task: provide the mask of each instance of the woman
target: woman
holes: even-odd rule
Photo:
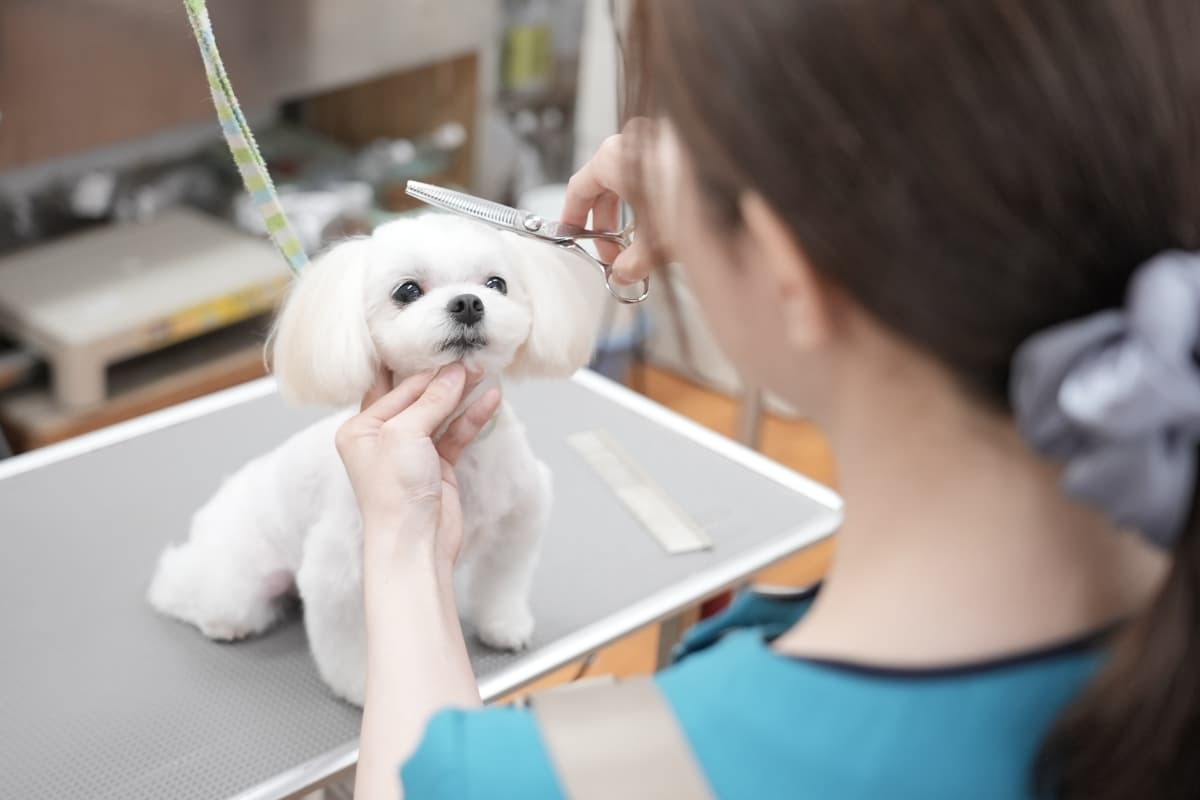
[[[684,264],[713,330],[744,374],[803,409],[828,432],[848,510],[832,569],[811,607],[795,606],[796,623],[772,641],[757,633],[728,636],[657,677],[713,793],[721,797],[1082,798],[1200,796],[1200,651],[1200,536],[1195,529],[1195,451],[1200,422],[1200,4],[1192,0],[805,0],[657,0],[638,7],[631,20],[633,97],[655,124],[613,140],[572,181],[564,219],[613,226],[617,196],[632,198],[645,236],[617,264],[627,280],[640,277],[662,249]],[[361,798],[395,796],[400,763],[405,797],[558,797],[562,790],[531,715],[516,709],[466,710],[478,703],[448,580],[460,538],[452,463],[498,402],[484,396],[436,448],[427,439],[458,403],[466,378],[458,367],[439,374],[373,393],[339,440],[365,518],[370,667],[358,786]]]

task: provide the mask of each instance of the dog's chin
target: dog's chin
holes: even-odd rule
[[[461,362],[470,370],[493,374],[498,374],[504,371],[512,361],[513,353],[507,351],[500,343],[488,341],[485,337],[451,336],[443,341],[423,356],[411,356],[388,364],[398,379],[431,369],[437,369],[452,363]]]

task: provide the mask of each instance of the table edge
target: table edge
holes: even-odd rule
[[[43,447],[0,461],[0,480],[39,469],[187,422],[214,412],[237,406],[269,395],[277,390],[273,376],[258,379],[89,432],[68,440]]]

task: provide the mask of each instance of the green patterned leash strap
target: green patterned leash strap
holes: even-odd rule
[[[202,56],[209,85],[221,128],[245,187],[262,218],[270,236],[295,273],[299,273],[308,263],[308,258],[285,214],[265,163],[234,93],[216,44],[205,0],[184,0],[185,7]]]

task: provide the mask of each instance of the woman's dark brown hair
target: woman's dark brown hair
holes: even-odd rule
[[[1136,266],[1166,249],[1200,250],[1200,0],[648,0],[634,7],[627,61],[631,107],[640,114],[668,116],[683,143],[714,219],[736,228],[740,193],[755,190],[787,221],[815,268],[879,321],[941,361],[976,400],[1007,411],[1010,362],[1021,341],[1054,323],[1120,306]],[[1059,721],[1043,745],[1035,776],[1039,794],[1074,799],[1198,797],[1200,791],[1200,536],[1194,514],[1167,581],[1152,607],[1125,628],[1103,672]]]

